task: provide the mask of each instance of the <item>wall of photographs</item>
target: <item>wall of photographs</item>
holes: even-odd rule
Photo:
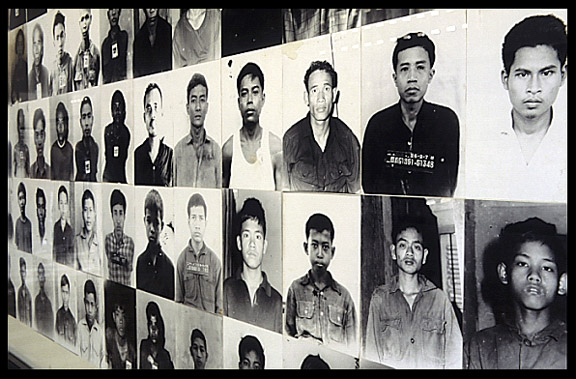
[[[563,64],[547,68],[546,77],[556,75],[551,97],[536,101],[553,108],[553,120],[529,161],[512,130],[513,89],[502,75],[502,43],[510,28],[528,16],[553,14],[567,24],[567,10],[365,9],[238,9],[206,10],[10,9],[8,16],[8,307],[8,314],[100,368],[337,368],[468,367],[470,347],[478,331],[501,330],[511,301],[497,272],[504,253],[496,248],[506,225],[536,225],[552,232],[564,251],[567,233],[567,82]],[[444,146],[429,155],[377,145],[391,137],[366,132],[378,112],[399,103],[400,82],[392,60],[394,47],[410,32],[415,40],[426,34],[435,46],[435,62],[426,79],[405,90],[425,94],[425,101],[448,109],[453,121],[429,121],[441,129],[437,139],[424,142]],[[416,190],[417,180],[398,193],[376,186],[386,150],[405,175],[420,175],[417,162],[442,166],[452,138],[452,182],[449,189],[438,193],[439,181]],[[348,144],[324,138],[325,149],[312,142],[321,155],[290,161],[288,149],[304,155],[313,133],[296,133],[296,144],[288,145],[285,136],[292,126],[320,111],[326,98]],[[556,297],[542,309],[555,320],[556,345],[545,345],[550,357],[520,362],[521,367],[566,367],[565,273],[557,261]],[[418,222],[426,254],[422,265],[418,258],[400,259],[397,228],[405,221]],[[313,61],[328,61],[337,73],[337,86],[320,84],[323,94],[313,98],[304,76]],[[424,294],[386,295],[385,288],[407,289],[395,283],[412,268],[428,279],[415,288],[433,290],[438,300],[425,306]],[[241,70],[252,62],[263,71],[264,83],[256,77],[239,78]],[[197,73],[206,81],[189,87]],[[367,155],[369,143],[379,158]],[[288,167],[297,179],[288,180]]]

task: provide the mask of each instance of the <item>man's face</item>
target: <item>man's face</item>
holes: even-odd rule
[[[208,109],[207,94],[207,89],[202,85],[196,85],[190,92],[187,104],[187,112],[192,126],[198,128],[202,127],[204,124]]]
[[[154,214],[148,209],[145,209],[144,221],[147,237],[149,242],[154,244],[158,244],[159,240],[160,234],[163,228],[163,223],[159,211]]]
[[[265,101],[265,96],[259,78],[258,78],[249,74],[242,78],[240,87],[238,103],[241,114],[243,120],[243,124],[255,124],[259,123],[259,117]]]
[[[559,89],[563,85],[566,75],[566,71],[559,60],[556,51],[549,45],[539,45],[535,47],[522,47],[516,52],[514,61],[510,68],[509,75],[502,71],[502,82],[507,91],[515,113],[526,119],[534,119],[549,111],[556,99]]]
[[[83,36],[86,36],[89,32],[90,27],[92,19],[92,17],[90,11],[86,9],[82,9],[80,12],[79,26]]]
[[[64,309],[66,309],[67,310],[69,306],[70,292],[70,288],[68,284],[61,286],[61,290],[62,302]]]
[[[44,223],[46,216],[46,209],[45,198],[43,197],[38,197],[36,203],[37,217],[39,221],[39,224],[44,225]]]
[[[337,89],[333,87],[332,78],[329,73],[324,70],[315,70],[309,77],[307,91],[305,94],[305,99],[306,103],[309,108],[311,117],[317,121],[325,121],[331,116]]]
[[[96,219],[96,215],[94,203],[92,199],[86,198],[83,204],[82,214],[84,222],[85,228],[90,232],[94,230],[95,226]]]
[[[553,253],[548,246],[536,241],[531,241],[523,244],[516,255],[512,263],[512,267],[508,268],[509,280],[515,300],[525,308],[538,311],[546,308],[552,304],[558,290],[558,286],[560,275]]]
[[[17,125],[18,137],[19,141],[23,141],[24,140],[25,132],[25,118],[23,112],[18,112],[17,121]]]
[[[304,244],[304,248],[308,255],[311,265],[312,270],[317,273],[323,273],[327,270],[335,252],[335,248],[332,243],[330,232],[326,230],[319,232],[315,229],[311,229],[307,240]]]
[[[62,192],[61,192],[58,197],[58,208],[60,212],[61,218],[66,221],[68,210],[68,197],[66,193]]]
[[[65,28],[63,24],[60,23],[56,25],[55,24],[53,32],[54,36],[54,45],[56,49],[57,55],[58,60],[59,60],[63,57],[66,38],[66,33]]]
[[[45,277],[45,270],[43,266],[39,266],[38,269],[38,282],[41,289],[45,288],[44,287],[46,278]]]
[[[114,233],[118,236],[122,236],[124,227],[125,219],[125,210],[123,205],[119,204],[115,204],[112,208],[112,216],[114,228]]]
[[[262,364],[258,355],[255,351],[249,351],[242,359],[239,363],[239,369],[251,369],[255,370],[259,369],[263,369]]]
[[[237,244],[238,248],[242,253],[243,261],[245,265],[252,269],[257,269],[261,264],[266,251],[267,243],[264,235],[262,226],[254,219],[248,219],[242,223],[240,234],[237,238]]]
[[[45,134],[45,123],[41,119],[39,120],[38,120],[34,126],[34,140],[36,148],[37,154],[40,157],[44,156],[43,155],[43,151],[45,142],[46,135]]]
[[[144,10],[146,15],[147,19],[155,19],[158,15],[158,9],[146,9]]]
[[[33,49],[34,65],[38,67],[42,64],[43,56],[43,38],[41,33],[38,29],[34,29],[33,34]]]
[[[80,122],[84,138],[91,136],[94,118],[93,117],[93,112],[92,107],[89,103],[84,103],[81,108],[81,117]]]
[[[125,313],[124,309],[120,307],[116,307],[114,311],[113,312],[112,317],[118,333],[121,337],[124,337],[126,332],[126,320]]]
[[[206,225],[206,220],[204,208],[203,206],[194,206],[190,208],[190,212],[188,220],[188,223],[192,240],[197,243],[202,243]]]
[[[95,321],[97,312],[97,306],[95,294],[91,293],[87,293],[84,298],[84,302],[86,314],[86,318],[89,323],[93,323]]]
[[[21,192],[18,192],[18,202],[20,211],[22,215],[25,215],[26,200],[26,196],[24,192],[23,191],[19,191]]]
[[[434,69],[431,68],[429,56],[426,50],[420,46],[416,46],[400,51],[398,55],[398,63],[393,74],[393,78],[401,100],[407,103],[416,103],[422,100],[427,91],[427,88],[434,75]]]
[[[208,353],[204,341],[200,338],[194,338],[190,350],[190,352],[194,362],[194,369],[204,369],[207,361]]]
[[[151,315],[148,321],[148,326],[149,338],[151,339],[152,343],[156,344],[158,342],[159,334],[158,322],[156,317],[155,315]]]
[[[404,272],[410,274],[415,274],[419,272],[426,260],[428,250],[423,245],[423,240],[422,235],[414,228],[410,227],[400,232],[396,239],[395,244],[391,246],[392,255],[392,259],[396,261],[399,269]]]
[[[62,143],[65,141],[65,137],[67,134],[68,126],[65,120],[64,114],[61,112],[57,112],[56,121],[56,125],[57,137],[59,142]]]
[[[111,27],[114,27],[118,25],[118,21],[120,16],[120,9],[108,9],[107,14],[109,22]]]
[[[158,128],[161,124],[163,116],[163,107],[162,100],[160,92],[156,89],[152,89],[145,97],[145,104],[144,119],[147,130],[149,136],[154,137],[158,136],[159,132]]]
[[[117,99],[113,99],[111,110],[112,108],[112,115],[114,123],[118,124],[122,124],[125,120],[126,114],[125,104],[121,101]]]
[[[20,265],[20,274],[22,285],[24,285],[26,280],[26,266],[24,265]]]

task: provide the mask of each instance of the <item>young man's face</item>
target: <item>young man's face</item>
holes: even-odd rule
[[[156,89],[152,89],[145,97],[145,104],[144,119],[147,130],[149,136],[154,137],[158,136],[159,132],[158,128],[161,123],[163,115],[163,107],[162,100],[160,92]]]
[[[19,112],[17,116],[17,128],[19,142],[24,140],[25,132],[25,119],[24,114],[23,112]]]
[[[118,21],[120,16],[120,9],[108,9],[107,14],[109,22],[111,27],[114,27],[118,25]]]
[[[81,108],[81,115],[80,122],[84,138],[91,136],[94,118],[92,106],[88,103],[84,103]]]
[[[97,306],[95,294],[91,293],[87,293],[84,298],[84,302],[86,314],[86,319],[89,323],[93,323],[95,321],[97,312]]]
[[[159,334],[158,321],[155,315],[151,315],[148,321],[148,326],[149,338],[151,339],[152,343],[156,344],[158,342]]]
[[[566,73],[559,60],[556,51],[549,45],[539,45],[535,47],[522,47],[516,52],[513,64],[511,65],[509,75],[502,71],[502,80],[504,87],[508,92],[515,113],[526,119],[535,119],[549,111],[556,99],[559,89],[563,85]]]
[[[431,68],[428,52],[420,46],[416,46],[398,52],[398,63],[393,74],[393,78],[401,100],[407,103],[417,103],[422,100],[427,91],[427,88],[434,75],[434,69]]]
[[[82,212],[85,228],[90,232],[95,229],[96,215],[95,206],[93,200],[89,198],[84,200]]]
[[[261,266],[264,254],[265,254],[267,245],[262,227],[255,219],[247,219],[242,224],[240,234],[237,238],[237,247],[242,253],[243,261],[245,265],[252,269],[256,269]]]
[[[33,32],[33,49],[34,65],[38,67],[42,64],[43,56],[43,37],[39,29],[35,28]]]
[[[200,206],[194,206],[190,208],[190,212],[188,222],[191,238],[194,242],[198,243],[202,243],[206,225],[206,219],[205,214],[204,207]]]
[[[201,128],[204,124],[208,109],[207,92],[207,88],[200,84],[192,88],[189,95],[186,107],[187,112],[192,126],[197,128]]]
[[[59,209],[62,220],[66,220],[67,216],[68,208],[68,197],[66,193],[62,192],[60,192],[58,198],[58,209]]]
[[[238,102],[240,112],[243,120],[243,124],[255,124],[259,123],[259,117],[265,101],[265,96],[259,78],[249,74],[242,77],[240,88]]]
[[[92,16],[89,10],[83,8],[80,12],[80,16],[79,23],[80,29],[83,36],[86,36],[89,32],[90,27],[92,19]]]
[[[126,116],[126,112],[125,105],[123,102],[118,99],[114,99],[114,100],[111,107],[112,111],[112,115],[114,123],[118,124],[122,124],[124,121]]]
[[[66,37],[66,33],[64,25],[60,23],[58,23],[58,24],[54,26],[53,32],[54,38],[54,45],[56,49],[56,54],[59,61],[63,56],[64,54],[64,48]]]
[[[39,266],[38,269],[38,282],[41,289],[45,288],[44,287],[46,278],[45,277],[45,270],[43,266]]]
[[[332,244],[331,236],[329,230],[324,230],[320,232],[314,229],[311,229],[307,240],[304,244],[304,248],[308,255],[311,265],[312,270],[317,273],[321,273],[327,271],[327,270],[335,252],[335,248]]]
[[[21,281],[22,285],[24,285],[26,280],[26,266],[24,265],[20,265],[20,273]]]
[[[19,191],[21,192],[18,192],[18,201],[20,212],[23,215],[25,215],[26,201],[26,196],[24,192],[23,191]]]
[[[43,225],[45,221],[46,215],[46,207],[45,198],[41,196],[37,198],[36,203],[37,219],[38,217],[39,224]]]
[[[534,310],[541,310],[546,308],[552,304],[558,291],[560,275],[558,271],[558,267],[555,261],[555,256],[548,246],[536,241],[531,241],[523,244],[514,258],[511,268],[506,268],[509,283],[516,301],[522,306],[527,309]]]
[[[200,338],[194,338],[194,339],[190,348],[190,352],[194,362],[194,369],[204,369],[207,361],[208,353],[204,341]]]
[[[61,290],[62,302],[64,309],[67,310],[69,306],[70,292],[70,288],[68,284],[66,284],[61,286]]]
[[[145,13],[148,20],[155,20],[155,19],[158,15],[158,9],[145,9]]]
[[[155,214],[148,209],[145,209],[144,224],[145,224],[146,232],[149,243],[158,244],[160,243],[159,237],[164,225],[159,211]]]
[[[112,216],[114,228],[114,233],[118,236],[122,236],[124,227],[125,219],[125,210],[123,205],[119,204],[115,204],[112,208]]]
[[[61,112],[57,112],[56,121],[56,125],[57,137],[59,142],[62,143],[64,142],[67,134],[68,126],[65,119],[64,114]]]
[[[258,355],[255,351],[250,351],[246,353],[246,354],[239,363],[239,369],[263,369],[262,364]]]
[[[305,94],[305,102],[309,108],[311,117],[317,121],[325,121],[330,117],[335,99],[337,89],[333,87],[332,78],[328,72],[324,70],[315,70],[309,77],[307,86],[307,90]]]
[[[39,157],[43,157],[43,152],[45,141],[46,136],[45,131],[45,123],[41,119],[39,120],[38,120],[34,126],[34,140],[36,148],[37,154]]]
[[[428,250],[423,245],[423,240],[422,236],[415,228],[409,227],[399,233],[394,244],[391,247],[392,259],[396,261],[399,269],[404,272],[410,274],[415,274],[419,272],[426,260]]]
[[[120,337],[124,337],[126,333],[126,320],[125,313],[124,309],[120,307],[116,307],[112,314],[112,317],[117,331],[120,336]]]

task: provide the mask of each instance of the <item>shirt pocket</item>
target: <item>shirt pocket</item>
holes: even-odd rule
[[[314,321],[315,311],[314,302],[310,301],[296,301],[296,325],[297,335],[304,335],[309,334],[315,337],[319,337],[321,336],[317,333],[315,319]]]
[[[430,363],[435,367],[443,367],[445,355],[445,347],[446,321],[441,318],[424,317],[421,322],[422,337],[423,341],[422,348],[422,354],[430,358]]]
[[[345,342],[345,325],[346,319],[343,307],[335,305],[328,305],[328,316],[329,322],[328,329],[328,333],[330,340],[341,343]]]
[[[406,349],[406,345],[402,343],[400,336],[401,326],[401,319],[398,317],[381,317],[379,321],[378,328],[379,333],[377,337],[379,354],[381,356],[386,360],[399,360],[403,356]]]
[[[312,185],[317,185],[316,174],[316,169],[313,163],[305,160],[301,160],[294,163],[292,172],[294,177],[299,181]]]

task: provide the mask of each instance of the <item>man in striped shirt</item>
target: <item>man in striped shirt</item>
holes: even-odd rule
[[[124,233],[124,226],[126,214],[126,199],[123,193],[118,189],[114,189],[111,194],[110,199],[110,207],[114,226],[114,230],[105,236],[105,248],[108,265],[109,279],[124,285],[130,286],[133,267],[134,247],[134,242],[132,238]]]

